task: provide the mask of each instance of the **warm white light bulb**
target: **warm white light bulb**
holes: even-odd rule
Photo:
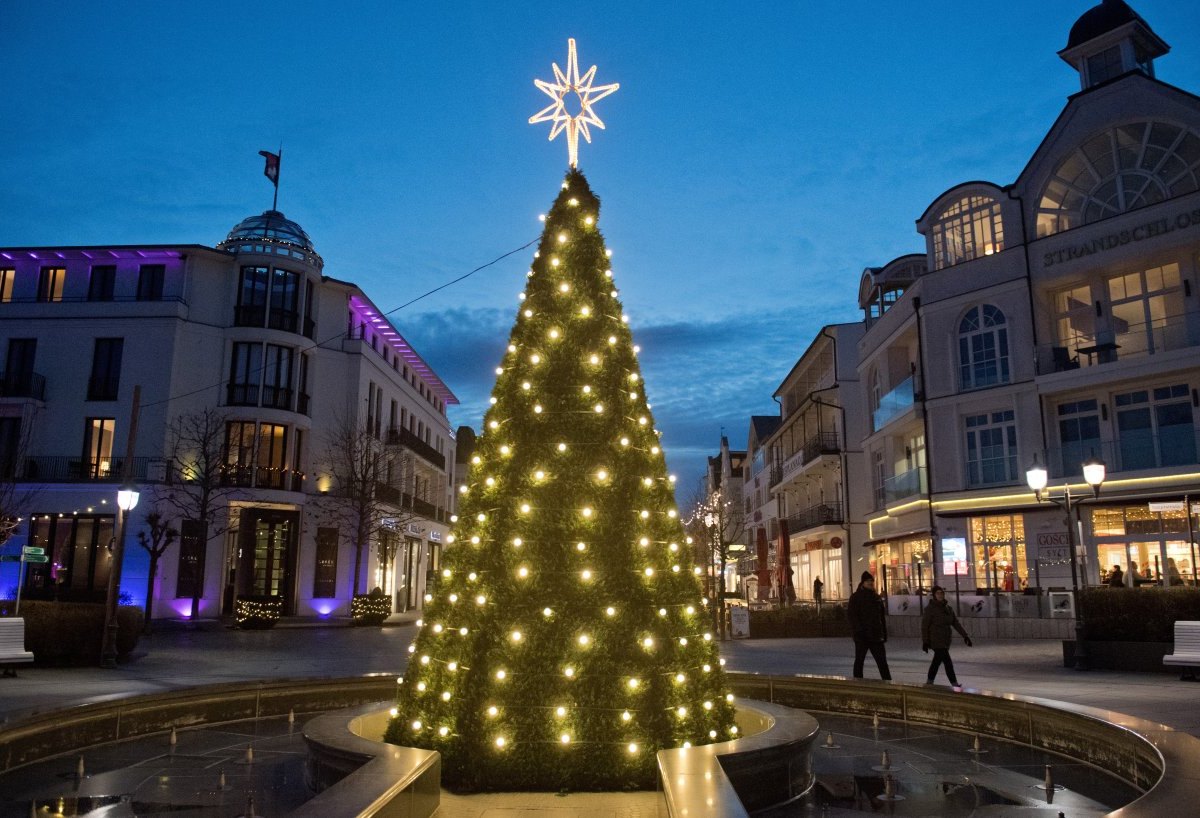
[[[523,579],[528,577],[529,571],[527,567],[523,566],[518,569],[517,574],[519,578]]]
[[[505,669],[496,670],[495,677],[498,681],[502,681],[506,679],[507,673]]]
[[[644,569],[644,573],[646,577],[652,577],[654,574],[654,570],[651,566]]]
[[[686,678],[685,674],[681,673],[677,673],[675,677],[675,681],[681,684],[685,682]]]
[[[542,612],[544,617],[548,618],[552,616],[553,612],[551,608],[545,607]]]
[[[638,688],[640,683],[639,679],[635,678],[630,678],[627,683],[629,688],[633,690]]]
[[[476,604],[481,606],[486,603],[486,597],[483,595],[478,595],[475,599]]]
[[[605,611],[606,615],[610,617],[614,616],[616,612],[615,608],[611,606],[608,606]]]
[[[578,638],[578,643],[582,646],[586,646],[590,644],[590,639],[589,635],[585,634],[581,634]]]
[[[565,717],[567,713],[567,708],[560,706],[556,708],[555,712],[558,717]]]
[[[594,513],[592,508],[588,507],[584,507],[581,511],[581,515],[586,518],[590,518]]]
[[[489,706],[486,711],[488,716],[493,718],[497,716],[499,712],[498,708],[495,706]]]
[[[511,640],[514,642],[520,642],[523,638],[523,634],[519,631],[513,631],[510,635]]]
[[[581,578],[585,581],[590,581],[592,578],[592,571],[588,569],[584,569],[581,573]]]
[[[567,445],[564,441],[557,444],[557,450],[561,453],[567,451]]]
[[[621,713],[621,717],[622,721],[627,722],[632,719],[632,714],[627,710]]]
[[[564,668],[563,673],[565,677],[569,678],[573,678],[575,674],[575,669],[569,666]]]
[[[580,552],[586,551],[587,547],[586,543],[582,542],[577,542],[576,546],[576,550]]]
[[[687,709],[683,706],[679,706],[676,710],[677,716],[681,718],[686,717],[687,713]]]
[[[594,354],[590,356],[589,361],[592,365],[598,365],[600,362],[599,356]]]
[[[450,701],[452,694],[448,691],[443,691],[440,698],[444,701]]]
[[[608,474],[606,470],[602,469],[596,473],[597,480],[603,481],[608,478]]]

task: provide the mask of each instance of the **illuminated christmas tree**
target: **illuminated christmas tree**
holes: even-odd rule
[[[612,278],[609,255],[597,226],[599,203],[582,174],[572,167],[549,214],[498,376],[437,587],[429,596],[387,740],[442,752],[444,783],[457,789],[621,789],[654,787],[657,750],[735,738],[734,714],[703,599],[642,381],[634,345]]]

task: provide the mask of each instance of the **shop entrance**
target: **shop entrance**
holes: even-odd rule
[[[242,510],[238,532],[238,548],[235,583],[238,596],[277,597],[283,599],[283,615],[294,615],[296,610],[295,583],[296,542],[299,521],[298,512],[254,508]]]

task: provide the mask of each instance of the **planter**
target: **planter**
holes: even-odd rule
[[[1086,643],[1087,651],[1086,663],[1088,668],[1095,669],[1169,673],[1177,672],[1177,668],[1169,668],[1163,664],[1163,657],[1172,652],[1172,642],[1093,641],[1089,639]],[[1075,640],[1062,640],[1064,667],[1074,667]]]

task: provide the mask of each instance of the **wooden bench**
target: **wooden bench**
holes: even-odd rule
[[[16,671],[9,665],[33,663],[34,659],[34,654],[25,650],[25,638],[24,619],[20,617],[6,617],[0,619],[0,665],[4,666],[4,676],[16,676]]]
[[[1174,641],[1173,652],[1163,658],[1164,665],[1181,667],[1181,679],[1195,679],[1197,670],[1200,666],[1200,621],[1175,621],[1174,626]]]

